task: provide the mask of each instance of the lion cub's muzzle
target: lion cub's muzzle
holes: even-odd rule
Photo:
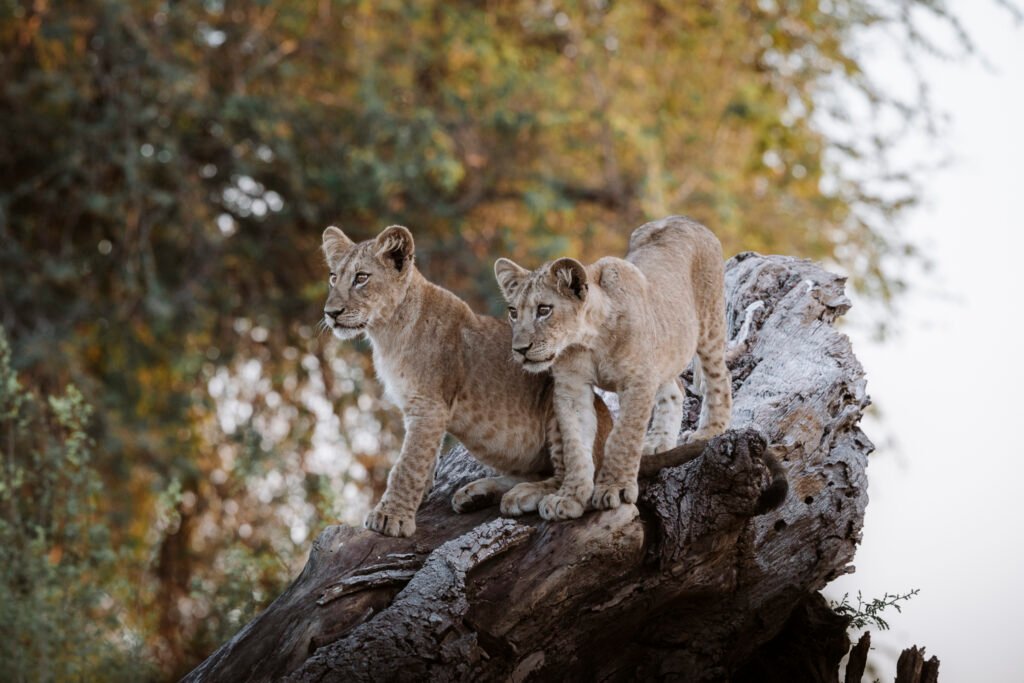
[[[526,349],[514,349],[514,357],[527,371],[534,372],[541,372],[547,370],[552,364],[555,358],[555,354],[539,357],[537,355],[529,353],[529,347]]]
[[[362,333],[367,326],[367,322],[354,319],[351,313],[345,317],[346,308],[338,309],[324,309],[324,319],[325,323],[335,336],[341,339],[349,339]]]

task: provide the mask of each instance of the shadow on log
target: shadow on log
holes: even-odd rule
[[[533,515],[514,520],[500,518],[496,507],[460,516],[451,511],[449,501],[455,488],[487,472],[458,447],[441,456],[433,489],[419,512],[415,537],[394,539],[342,526],[328,527],[315,541],[307,566],[283,595],[185,678],[189,681],[380,681],[670,680],[715,681],[757,673],[758,649],[778,636],[828,581],[850,570],[867,502],[865,467],[872,445],[857,425],[868,402],[862,368],[833,322],[849,308],[843,279],[808,261],[744,253],[728,261],[726,279],[734,396],[733,429],[709,443],[700,457],[682,466],[665,469],[643,484],[639,505],[586,514],[574,522],[548,523]],[[778,508],[758,516],[757,501],[772,479],[763,457],[769,447],[787,472],[790,493]],[[696,421],[699,400],[690,394],[684,428]],[[816,677],[810,668],[799,680],[837,680]]]
[[[863,683],[871,644],[870,633],[865,631],[852,649],[847,632],[851,618],[837,614],[820,594],[815,593],[804,599],[792,612],[784,627],[773,640],[761,646],[739,671],[731,676],[732,683],[790,683],[804,681],[838,683],[842,659],[849,653],[843,678],[844,683]],[[913,646],[903,651],[898,659],[895,683],[937,683],[939,662],[936,656],[924,661],[925,648]],[[880,679],[869,674],[868,681]]]

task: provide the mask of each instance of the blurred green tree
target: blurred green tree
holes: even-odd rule
[[[731,253],[748,248],[831,260],[849,272],[858,287],[884,300],[900,290],[899,267],[914,251],[897,230],[897,218],[920,196],[911,176],[889,164],[894,135],[929,124],[933,113],[919,90],[909,100],[880,91],[864,73],[864,31],[880,31],[916,54],[933,49],[916,27],[923,17],[960,29],[941,1],[757,0],[698,2],[579,0],[452,1],[342,0],[205,0],[201,2],[0,0],[0,320],[11,336],[17,367],[33,390],[49,396],[71,381],[95,404],[96,467],[105,493],[90,499],[107,523],[120,560],[89,571],[113,571],[133,589],[116,595],[120,633],[139,633],[148,655],[169,678],[184,672],[269,599],[298,563],[315,526],[341,518],[356,522],[367,499],[379,492],[396,439],[396,413],[380,398],[364,353],[324,343],[313,334],[325,285],[318,249],[321,228],[336,221],[358,240],[393,222],[413,228],[422,270],[482,308],[498,306],[490,263],[501,253],[531,264],[563,252],[587,259],[623,251],[629,232],[644,219],[682,212],[708,223]],[[61,543],[48,536],[30,551],[51,556]]]
[[[119,553],[112,546],[109,527],[101,512],[102,484],[89,431],[92,411],[78,390],[70,385],[62,395],[48,397],[44,407],[37,396],[22,386],[12,368],[10,348],[4,330],[0,326],[0,438],[3,444],[3,466],[0,470],[0,659],[8,680],[135,680],[148,674],[137,633],[123,629],[116,604],[129,595],[128,578],[118,573]]]

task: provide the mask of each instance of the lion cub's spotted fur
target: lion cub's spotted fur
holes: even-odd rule
[[[390,472],[386,492],[366,520],[366,527],[391,536],[409,536],[415,532],[415,516],[446,430],[461,441],[474,457],[506,475],[472,481],[453,495],[453,508],[459,513],[501,497],[501,512],[514,515],[534,510],[543,496],[557,491],[560,483],[559,434],[553,411],[551,377],[525,372],[510,356],[511,333],[506,322],[474,314],[461,298],[425,280],[415,267],[413,235],[403,226],[390,226],[376,238],[356,244],[334,226],[323,232],[322,247],[331,273],[329,294],[324,309],[326,324],[338,338],[347,339],[366,334],[372,343],[375,368],[389,396],[404,412],[405,435],[399,459]],[[603,423],[595,448],[599,453],[611,419],[606,407],[593,395],[588,410],[598,412]]]
[[[675,216],[643,225],[632,234],[626,259],[604,258],[587,267],[572,259],[562,258],[531,272],[504,258],[495,262],[495,275],[510,306],[513,351],[524,368],[537,373],[551,368],[555,381],[554,404],[562,436],[564,478],[559,491],[542,499],[538,510],[547,519],[578,518],[589,500],[595,508],[611,508],[637,501],[637,477],[642,455],[674,447],[682,420],[683,396],[677,378],[697,354],[697,372],[703,376],[704,396],[698,429],[687,438],[704,439],[724,432],[729,425],[732,401],[730,376],[725,361],[726,344],[723,259],[719,241],[707,228],[686,218]],[[590,400],[593,386],[618,392],[621,409],[605,446],[604,461],[594,480],[595,462],[590,451],[597,422]]]

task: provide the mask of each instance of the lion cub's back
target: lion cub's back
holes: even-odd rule
[[[716,260],[721,260],[721,244],[715,235],[703,224],[683,216],[671,216],[666,218],[646,223],[638,228],[632,233],[626,258],[646,272],[645,266],[657,263],[673,264],[678,268],[679,262],[706,258],[713,255]]]
[[[705,226],[684,216],[671,216],[644,224],[632,233],[626,258],[641,270],[655,290],[681,295],[693,295],[699,300],[703,300],[723,289],[724,267],[721,244],[715,235]]]

